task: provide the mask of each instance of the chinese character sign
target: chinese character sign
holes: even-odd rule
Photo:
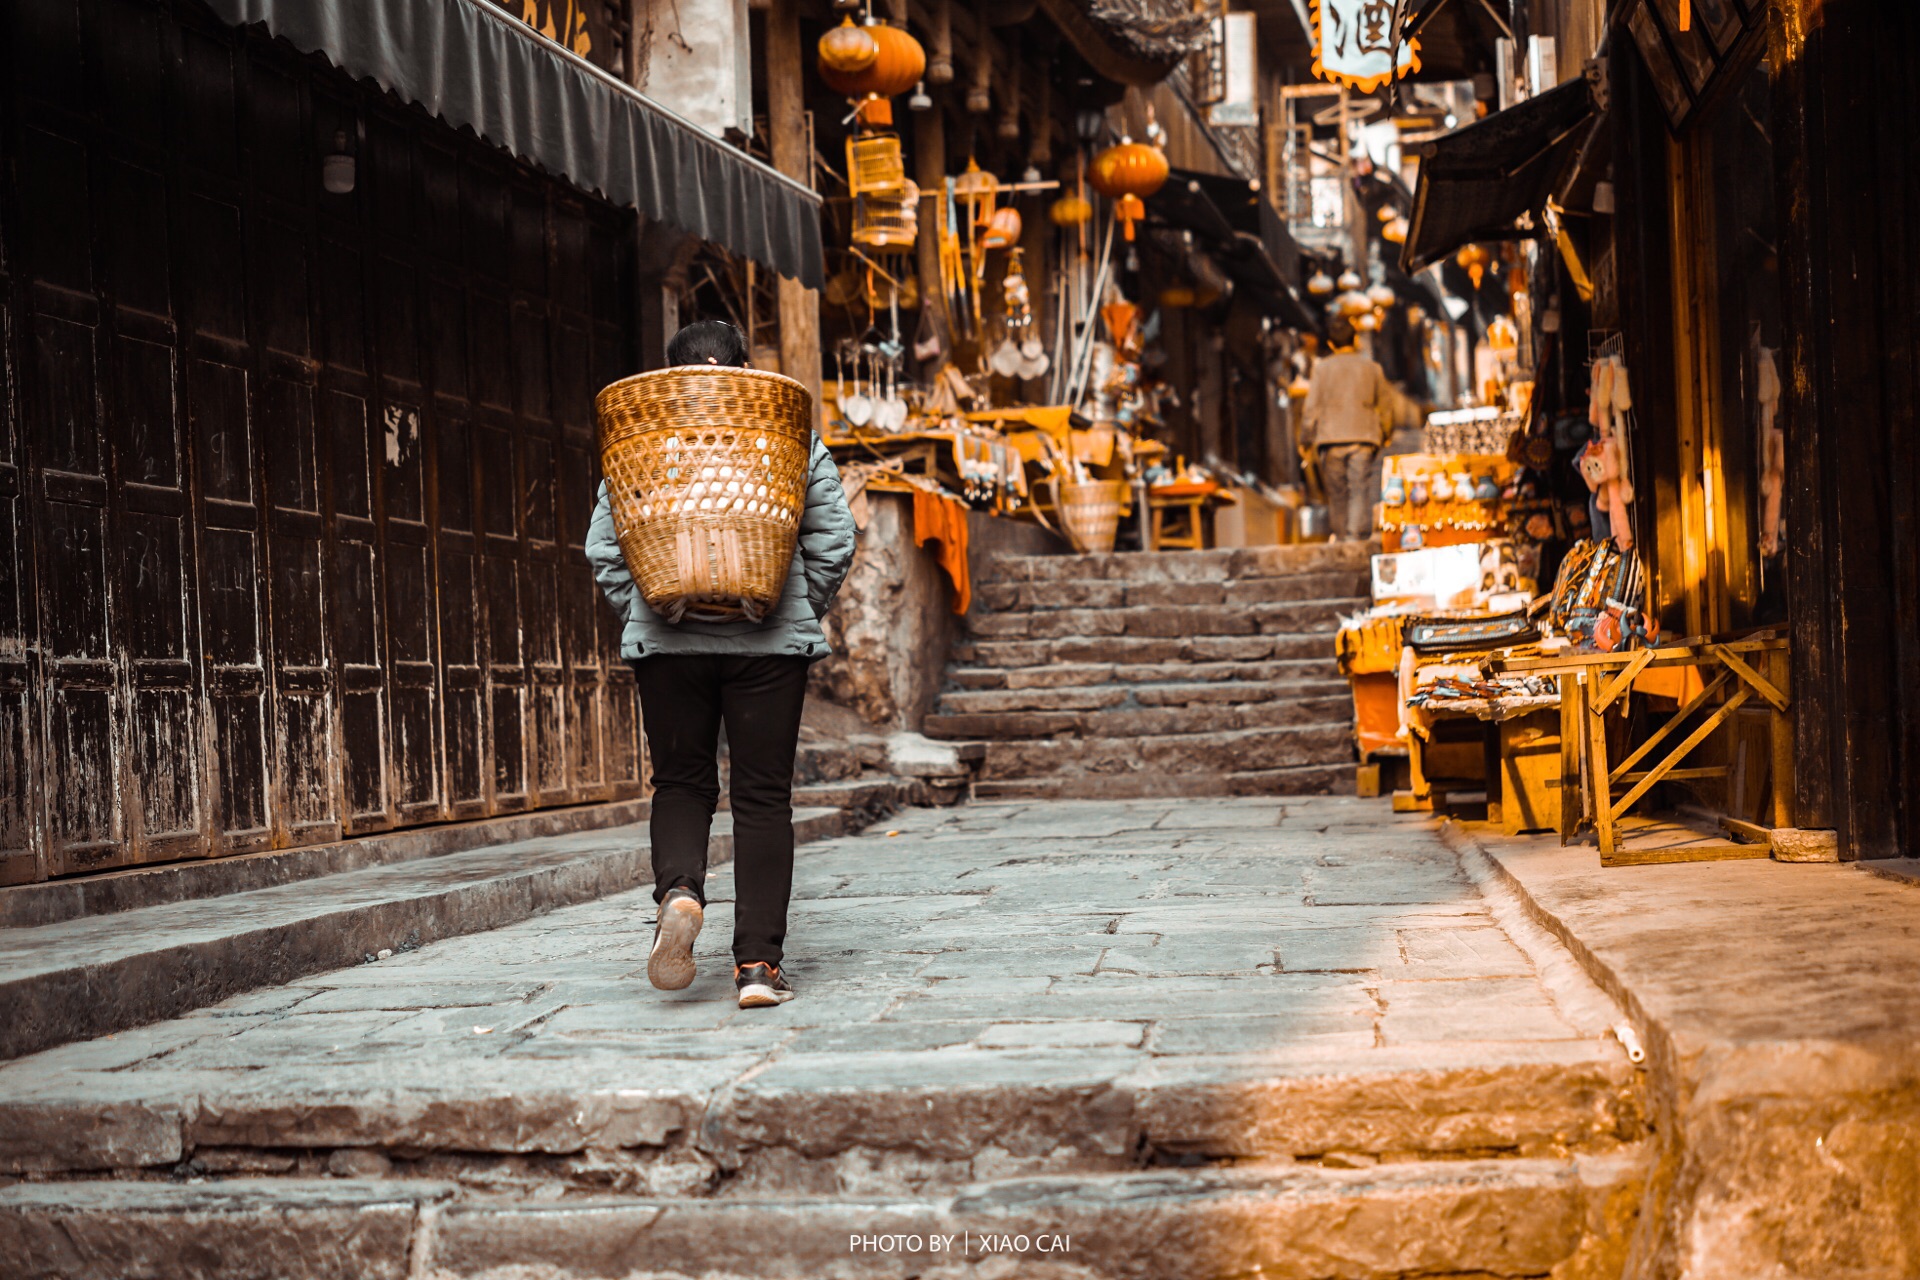
[[[1395,0],[1312,0],[1315,53],[1313,70],[1321,79],[1346,85],[1362,93],[1372,92],[1396,76],[1403,77],[1420,69],[1418,40],[1407,40],[1394,47]]]

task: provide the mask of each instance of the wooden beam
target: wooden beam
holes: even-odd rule
[[[1618,698],[1629,690],[1633,681],[1654,659],[1655,650],[1642,648],[1634,656],[1615,678],[1599,691],[1594,703],[1596,711],[1604,711]]]
[[[770,137],[773,164],[780,172],[805,182],[810,180],[811,161],[805,117],[803,75],[812,60],[804,56],[799,29],[799,0],[772,0],[767,13],[765,66],[767,79]],[[818,292],[782,275],[778,282],[778,294],[781,371],[807,385],[818,411],[822,390]]]
[[[1788,697],[1734,653],[1719,645],[1711,645],[1707,648],[1778,711],[1785,711],[1788,705]]]
[[[1637,866],[1706,861],[1756,859],[1768,858],[1770,846],[1729,842],[1647,849],[1617,848],[1610,854],[1603,853],[1600,861],[1603,867]]]

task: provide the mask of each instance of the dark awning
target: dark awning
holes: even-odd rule
[[[485,0],[209,0],[215,13],[232,25],[261,24],[303,52],[320,52],[352,75],[369,78],[457,127],[470,126],[480,137],[579,186],[746,257],[815,288],[824,281],[819,195],[703,131]]]
[[[1593,110],[1589,89],[1584,79],[1576,79],[1422,145],[1419,178],[1408,237],[1400,258],[1406,270],[1413,273],[1474,241],[1512,239],[1524,235],[1513,225],[1522,214],[1538,213],[1590,125]]]
[[[1194,233],[1236,283],[1254,292],[1265,312],[1291,328],[1317,329],[1314,311],[1298,297],[1299,249],[1281,220],[1253,183],[1240,179],[1175,169],[1164,186],[1147,203],[1151,217],[1166,224]]]

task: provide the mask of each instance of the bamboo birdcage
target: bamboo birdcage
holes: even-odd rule
[[[916,242],[918,208],[920,197],[918,186],[906,179],[895,194],[863,194],[855,197],[853,226],[851,237],[854,243],[874,249],[909,250]]]
[[[596,398],[601,453],[616,534],[645,602],[670,622],[761,621],[782,598],[805,504],[814,409],[806,386],[779,373],[730,367],[684,366],[638,374],[607,386]]]
[[[900,139],[894,134],[880,133],[848,138],[847,143],[849,192],[856,197],[872,194],[897,195],[908,183],[905,173]]]

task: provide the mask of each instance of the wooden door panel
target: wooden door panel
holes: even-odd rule
[[[116,699],[110,673],[102,663],[97,680],[83,685],[71,677],[56,677],[47,697],[46,755],[50,873],[57,875],[104,868],[120,862],[124,834],[119,805],[121,772],[116,729]]]
[[[387,825],[388,807],[384,765],[382,695],[376,688],[345,691],[340,698],[342,768],[349,829],[353,831],[371,830]]]
[[[41,313],[33,321],[37,384],[34,388],[35,413],[35,463],[40,469],[92,476],[102,475],[97,375],[94,327]]]
[[[482,706],[482,692],[477,684],[458,683],[450,672],[445,688],[446,786],[453,817],[469,816],[486,802],[485,780],[481,769],[486,728]]]
[[[279,746],[279,786],[286,837],[289,844],[302,844],[339,838],[341,827],[336,805],[334,756],[330,698],[323,693],[284,692],[278,697],[275,738]]]
[[[193,765],[203,749],[197,732],[196,697],[191,688],[136,688],[132,700],[133,778],[139,798],[136,837],[143,862],[198,852],[205,841],[199,798],[199,771]]]
[[[526,777],[524,722],[524,690],[516,685],[496,683],[491,691],[490,706],[491,751],[493,770],[492,782],[496,809],[525,808],[527,784]]]
[[[250,504],[255,500],[251,426],[248,410],[248,372],[244,369],[205,359],[195,359],[189,366],[190,417],[198,465],[198,482],[203,497],[211,502]]]
[[[567,756],[565,690],[557,672],[536,672],[532,687],[534,734],[533,749],[536,802],[555,803],[569,790],[569,773]]]
[[[266,847],[269,841],[268,791],[264,701],[257,679],[249,679],[251,672],[220,673],[223,691],[212,699],[217,768],[219,780],[218,847],[221,852],[244,852]]]

